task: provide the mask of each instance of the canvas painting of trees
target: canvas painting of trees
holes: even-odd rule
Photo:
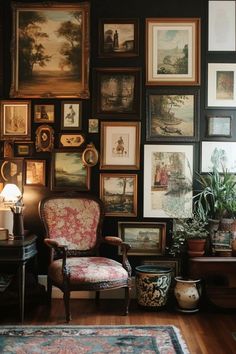
[[[87,3],[82,3],[77,5],[53,5],[43,6],[39,4],[31,4],[26,7],[22,4],[16,4],[13,6],[14,12],[14,46],[15,50],[13,53],[13,80],[10,94],[13,97],[19,96],[38,97],[76,97],[89,98],[88,85],[88,59],[89,54],[88,37],[88,21],[89,7]]]

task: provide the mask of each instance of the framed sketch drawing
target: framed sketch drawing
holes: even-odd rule
[[[105,211],[105,215],[110,216],[122,216],[133,217],[137,216],[137,174],[115,174],[100,174],[100,197],[104,204]]]
[[[138,44],[139,42],[138,23],[138,19],[101,19],[99,25],[99,56],[102,57],[132,57],[138,55],[139,48]]]
[[[223,116],[208,116],[207,119],[207,136],[210,137],[231,137],[231,130],[232,120],[232,116],[225,116],[221,115]]]
[[[201,146],[201,172],[211,172],[214,166],[216,168],[221,172],[227,168],[227,172],[236,173],[236,158],[235,154],[236,148],[236,142],[209,141],[202,141]]]
[[[29,140],[31,136],[31,129],[30,108],[31,106],[30,101],[1,101],[1,121],[0,138],[3,140]]]
[[[129,68],[96,68],[94,71],[94,89],[93,112],[95,117],[104,118],[111,118],[112,115],[115,118],[119,118],[140,119],[140,78],[141,72],[140,68]]]
[[[23,4],[14,1],[12,6],[13,10],[13,20],[12,63],[12,83],[10,93],[10,97],[70,97],[89,98],[88,80],[89,64],[89,15],[90,7],[88,2],[84,2],[75,4],[69,3],[63,3],[57,4],[52,2]]]
[[[235,13],[236,15],[235,1],[212,1],[208,1],[208,51],[235,51],[236,47],[236,43],[235,32],[236,31],[235,24]]]
[[[147,45],[146,56],[146,85],[200,85],[200,18],[146,18],[146,41]]]
[[[125,242],[131,245],[131,249],[129,251],[129,255],[163,255],[165,251],[166,239],[166,223],[162,223],[136,222],[118,222],[118,234],[121,239]],[[121,254],[120,249],[119,252]]]
[[[41,186],[45,186],[45,173],[46,161],[44,160],[25,160],[25,184],[28,185]]]
[[[101,122],[101,148],[100,169],[121,169],[132,170],[139,169],[140,159],[140,122]]]
[[[195,141],[198,137],[199,104],[199,90],[191,87],[186,89],[180,88],[160,89],[156,90],[148,89],[146,95],[147,119],[147,125],[146,134],[147,141],[178,141]]]
[[[82,159],[82,151],[75,150],[54,150],[53,155],[51,167],[52,169],[51,178],[52,176],[51,185],[51,189],[64,191],[68,190],[83,191],[88,191],[90,188],[90,169],[84,166]]]
[[[82,101],[63,101],[61,104],[62,116],[61,125],[61,129],[64,130],[81,130],[82,128],[82,122],[81,118],[82,116]]]
[[[208,95],[208,99],[207,101],[208,107],[236,107],[236,63],[208,63],[208,87],[207,91]]]
[[[193,162],[193,145],[186,145],[144,145],[144,192],[145,196],[144,201],[144,217],[176,218],[191,217],[192,211],[192,184]]]

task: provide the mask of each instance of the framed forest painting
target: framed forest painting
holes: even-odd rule
[[[89,98],[88,80],[89,50],[89,12],[90,8],[87,2],[74,4],[63,3],[57,4],[52,2],[23,4],[14,2],[12,6],[13,10],[12,71],[12,83],[10,93],[10,97],[70,97]]]

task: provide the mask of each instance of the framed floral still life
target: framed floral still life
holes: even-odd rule
[[[115,118],[119,118],[140,119],[140,80],[141,72],[140,68],[129,68],[96,68],[94,71],[94,90],[93,113],[95,117],[102,118],[110,118],[112,116]]]
[[[207,136],[210,137],[220,137],[224,138],[227,137],[231,137],[232,133],[231,132],[232,120],[232,116],[225,116],[221,115],[223,116],[208,116],[207,119]]]
[[[236,105],[236,63],[208,63],[208,83],[207,92],[208,96],[207,103],[208,107],[235,107]]]
[[[44,160],[30,160],[26,159],[25,162],[25,184],[28,185],[41,186],[45,186],[45,175],[46,161]]]
[[[138,55],[139,50],[139,46],[138,19],[101,19],[99,25],[99,57],[133,57]]]
[[[29,140],[31,136],[31,129],[30,110],[31,106],[30,101],[1,101],[1,123],[0,138],[3,140]]]
[[[53,123],[55,118],[54,117],[54,105],[50,104],[38,104],[34,106],[34,122],[39,123]]]
[[[139,169],[140,161],[140,122],[101,122],[101,150],[100,165],[100,169],[118,169],[135,170]]]
[[[61,104],[62,116],[61,125],[61,129],[64,130],[81,130],[82,128],[82,119],[81,121],[82,113],[82,101],[63,101]]]
[[[104,204],[105,211],[105,215],[110,216],[122,216],[133,217],[137,216],[137,174],[100,174],[100,197]]]
[[[193,87],[184,89],[180,88],[160,89],[156,90],[152,89],[147,90],[146,98],[147,114],[147,122],[146,137],[147,141],[191,141],[195,141],[198,137],[199,106],[199,90]]]
[[[51,185],[51,189],[64,191],[68,190],[83,191],[88,191],[90,188],[90,169],[83,164],[82,157],[82,151],[74,150],[66,150],[54,150],[53,155],[51,169],[52,167],[51,178],[52,176]]]
[[[88,2],[84,2],[75,4],[65,2],[58,4],[52,2],[40,3],[20,4],[15,1],[12,5],[13,11],[13,20],[12,63],[12,83],[10,93],[10,97],[70,97],[89,98],[88,80],[89,52],[89,17],[90,7]]]
[[[147,45],[146,56],[146,85],[200,85],[200,18],[146,18],[146,41]]]
[[[149,256],[163,255],[165,251],[166,239],[166,223],[162,223],[138,222],[118,222],[118,234],[121,239],[132,246],[129,252],[130,255],[151,255]]]
[[[192,191],[193,155],[193,145],[144,145],[144,191],[145,195],[144,202],[144,217],[181,218],[190,218],[192,214]]]

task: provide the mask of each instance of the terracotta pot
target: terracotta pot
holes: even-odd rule
[[[205,252],[206,239],[189,239],[188,241],[187,239],[188,250],[188,254],[190,257],[194,257],[203,256]]]
[[[201,280],[199,279],[193,280],[195,279],[185,279],[181,277],[177,277],[175,278],[176,282],[174,292],[178,305],[177,311],[178,310],[182,312],[197,312],[199,309],[199,302],[201,294],[201,283],[200,285]]]

